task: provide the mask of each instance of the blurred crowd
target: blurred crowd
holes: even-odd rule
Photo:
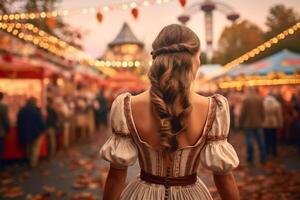
[[[47,141],[48,155],[50,159],[56,154],[58,149],[64,149],[68,148],[70,144],[75,143],[81,140],[87,140],[92,139],[93,134],[100,131],[104,133],[107,126],[107,118],[110,102],[104,94],[103,90],[100,90],[97,95],[85,92],[77,92],[76,95],[54,96],[49,95],[43,108],[39,104],[37,99],[33,97],[28,98],[23,107],[21,107],[17,114],[16,126],[19,139],[25,152],[26,150],[27,159],[31,167],[37,167],[40,154],[42,136],[47,135]],[[4,144],[6,135],[9,134],[10,126],[9,113],[9,109],[3,101],[5,94],[0,92],[0,166],[3,167],[4,163],[3,157]]]
[[[19,138],[23,147],[27,154],[28,161],[31,167],[35,167],[38,163],[41,144],[41,137],[47,135],[47,141],[48,155],[50,159],[54,157],[58,149],[67,149],[71,143],[75,143],[79,141],[92,139],[94,134],[98,132],[102,134],[106,133],[108,122],[108,113],[112,103],[116,95],[122,92],[110,92],[107,90],[100,90],[97,94],[80,89],[74,95],[60,95],[56,93],[50,92],[47,98],[46,105],[41,108],[34,97],[29,98],[25,104],[18,112],[16,126]],[[231,127],[231,132],[239,132],[241,129],[245,136],[245,142],[247,149],[247,160],[250,164],[254,161],[254,141],[258,145],[260,163],[265,163],[269,158],[278,156],[278,145],[291,145],[295,146],[300,154],[300,86],[293,92],[282,93],[276,88],[268,88],[264,91],[254,87],[248,87],[241,91],[231,91],[227,93],[223,93],[228,99],[230,109]],[[9,109],[3,101],[5,94],[0,92],[0,166],[4,166],[2,157],[5,138],[8,133],[10,128]]]
[[[228,99],[231,113],[231,130],[234,132],[241,130],[245,136],[245,141],[247,149],[247,161],[251,164],[254,160],[254,142],[256,142],[259,151],[260,161],[262,164],[266,162],[268,158],[277,156],[278,152],[278,145],[291,145],[297,148],[300,155],[300,87],[296,88],[293,92],[287,92],[281,93],[278,87],[271,87],[266,90],[259,90],[259,88],[249,87],[241,91],[232,91],[226,95]]]

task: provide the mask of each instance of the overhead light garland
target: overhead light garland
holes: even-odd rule
[[[294,34],[294,33],[300,29],[300,22],[297,23],[284,31],[283,31],[274,37],[270,39],[262,44],[251,50],[245,53],[241,56],[237,58],[225,65],[224,66],[227,70],[231,69],[236,66],[243,63],[251,58],[252,58],[269,48],[270,48],[275,44],[276,44],[284,39],[289,36]]]
[[[218,70],[213,71],[210,75],[209,74],[203,82],[208,81],[213,78],[217,76],[219,76],[225,73],[248,60],[252,58],[269,48],[285,39],[287,37],[294,34],[296,32],[300,29],[300,22],[297,22],[296,24],[278,34],[274,37],[265,42],[253,49],[245,53],[239,57],[224,65],[225,71],[224,69],[222,73]]]
[[[43,11],[44,12],[16,13],[6,14],[0,15],[0,21],[8,21],[27,20],[31,20],[43,18],[51,18],[68,16],[70,15],[85,14],[102,13],[114,10],[126,10],[131,9],[131,12],[136,13],[137,7],[148,7],[146,6],[161,4],[170,2],[175,0],[146,0],[138,1],[134,0],[134,1],[115,3],[110,4],[97,7],[82,8],[74,9],[70,9],[56,10],[47,12]],[[183,6],[182,0],[180,0],[180,1]]]
[[[0,28],[10,34],[20,39],[31,43],[36,46],[38,46],[43,49],[57,56],[62,57],[66,59],[79,62],[83,65],[87,65],[98,69],[106,74],[113,74],[111,67],[116,68],[124,68],[141,67],[141,61],[135,60],[130,61],[128,60],[98,60],[93,58],[87,54],[83,51],[52,35],[47,33],[30,23],[6,23],[0,22]]]
[[[298,75],[293,75],[293,76],[271,79],[261,78],[263,79],[245,80],[224,81],[218,84],[219,88],[223,89],[236,88],[240,89],[245,86],[270,86],[275,85],[300,84],[300,76]],[[300,29],[300,22],[297,22],[296,24],[285,30],[280,33],[274,37],[241,56],[234,60],[224,66],[227,70],[225,71],[227,71],[233,68],[238,65],[243,63],[249,59],[254,57],[265,50],[272,47],[275,43],[276,44],[284,39],[288,36],[293,34]]]
[[[245,80],[237,81],[239,80],[233,81],[227,81],[220,83],[219,84],[219,88],[223,89],[236,88],[240,89],[244,87],[245,86],[264,86],[283,85],[287,85],[287,84],[291,85],[296,84],[300,84],[300,76],[298,75],[296,75],[289,78],[288,77],[286,78],[268,79],[249,80]]]

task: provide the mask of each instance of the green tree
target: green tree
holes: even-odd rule
[[[286,29],[294,25],[298,22],[300,22],[300,18],[299,13],[295,12],[292,8],[288,8],[283,5],[276,5],[272,7],[271,7],[268,15],[266,21],[267,30],[264,36],[266,40],[271,38],[275,36]],[[293,51],[298,52],[300,53],[300,31],[297,31],[296,33],[292,35],[287,37],[283,40],[281,40],[278,44],[274,45],[264,53],[264,56],[270,55],[283,49],[289,49]]]
[[[214,53],[212,62],[215,63],[225,64],[240,56],[263,42],[263,31],[259,27],[252,23],[246,20],[244,20],[238,23],[235,23],[228,27],[225,27],[221,34],[220,38],[218,42],[218,49]]]

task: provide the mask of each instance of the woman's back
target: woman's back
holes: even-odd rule
[[[191,112],[191,125],[197,128],[194,136],[191,128],[186,132],[183,138],[178,138],[180,145],[176,151],[172,152],[168,152],[158,148],[154,148],[158,142],[158,138],[151,132],[158,128],[152,127],[155,122],[155,117],[151,114],[151,107],[147,109],[147,100],[143,100],[145,94],[133,98],[130,93],[124,93],[116,98],[112,106],[111,113],[111,124],[113,133],[109,140],[104,144],[100,152],[101,156],[106,160],[110,162],[113,167],[119,169],[125,169],[129,166],[134,164],[138,159],[141,170],[141,175],[146,173],[146,177],[150,176],[175,178],[191,180],[191,177],[195,177],[197,181],[188,188],[183,185],[179,187],[166,184],[160,185],[146,182],[141,179],[145,174],[129,184],[122,193],[121,198],[125,200],[130,199],[166,199],[170,196],[174,199],[192,199],[211,200],[211,196],[203,183],[196,175],[198,171],[198,167],[200,163],[205,167],[215,173],[220,174],[228,173],[240,163],[232,146],[227,142],[227,138],[229,127],[229,110],[226,98],[220,95],[215,95],[208,98],[208,104],[206,114],[202,115],[196,112],[194,118]],[[205,106],[206,97],[202,102],[200,98],[191,105]],[[194,124],[197,119],[196,115],[206,119],[202,119],[202,126]],[[131,115],[135,112],[135,116]]]
[[[149,144],[156,149],[160,148],[159,123],[157,117],[153,111],[149,92],[148,90],[140,94],[132,97],[131,103],[132,115],[135,126],[139,135],[141,139]],[[181,133],[177,137],[178,142],[180,148],[187,146],[191,146],[195,144],[199,139],[202,135],[203,129],[207,119],[209,103],[209,98],[201,96],[195,93],[191,93],[190,101],[193,109],[187,119],[187,130]]]
[[[197,176],[199,163],[216,173],[228,173],[238,165],[238,158],[233,148],[227,141],[229,129],[229,111],[227,99],[219,94],[206,98],[198,95],[190,89],[200,63],[200,41],[196,34],[186,26],[173,24],[166,27],[161,31],[152,44],[153,51],[151,52],[153,60],[148,72],[148,76],[151,85],[149,90],[135,97],[128,93],[122,94],[115,99],[111,111],[111,117],[112,135],[99,152],[103,158],[111,163],[110,173],[106,185],[105,199],[112,199],[137,200],[141,199],[154,200],[170,199],[179,200],[212,200],[209,191]],[[124,175],[127,167],[134,164],[138,159],[141,170],[139,176],[124,189],[116,189],[116,183],[124,183]]]

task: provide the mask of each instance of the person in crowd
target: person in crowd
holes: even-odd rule
[[[255,139],[259,147],[260,157],[260,161],[262,164],[266,162],[266,152],[264,139],[263,134],[263,129],[262,129],[265,117],[265,114],[263,104],[263,100],[254,87],[245,88],[245,97],[242,104],[240,117],[240,121],[239,126],[244,130],[247,148],[247,162],[252,163],[254,158],[253,139]]]
[[[42,115],[41,109],[37,106],[37,102],[36,98],[33,97],[28,99],[24,107],[22,107],[18,113],[17,118],[17,127],[21,142],[26,148],[28,158],[30,166],[32,167],[36,167],[38,163],[39,156],[40,150],[40,138],[43,132],[45,131],[46,127],[45,122]]]
[[[76,102],[75,112],[76,122],[76,132],[77,130],[79,134],[79,138],[84,139],[82,138],[86,139],[87,137],[88,126],[87,119],[87,101],[85,97],[79,96]]]
[[[56,139],[56,135],[58,124],[58,116],[55,108],[53,99],[52,98],[48,98],[47,103],[47,116],[46,120],[47,130],[49,149],[49,157],[52,158],[55,156],[56,152],[57,144]]]
[[[104,92],[105,91],[101,90],[96,98],[98,102],[99,106],[99,110],[98,110],[96,118],[97,124],[97,126],[98,130],[103,131],[105,131],[107,126],[108,112],[108,102],[105,96],[104,97]]]
[[[295,105],[295,109],[297,114],[295,126],[296,142],[298,150],[299,155],[300,153],[300,88],[299,86],[296,94],[297,94]]]
[[[222,199],[239,200],[239,194],[232,171],[240,163],[235,151],[227,139],[229,132],[229,107],[227,99],[221,95],[214,95],[210,97],[206,97],[199,95],[193,91],[191,85],[200,64],[200,41],[196,34],[190,29],[183,25],[172,24],[163,28],[153,43],[153,63],[148,74],[152,87],[138,95],[134,96],[127,92],[119,95],[113,102],[110,114],[112,134],[100,151],[102,158],[110,162],[110,167],[104,191],[103,200],[125,200],[129,199],[140,200],[172,199],[197,200],[213,200],[207,188],[197,176],[198,168],[200,163],[212,172],[216,186]],[[141,172],[139,177],[125,187],[128,166],[133,165],[136,160],[140,161]]]
[[[236,132],[235,126],[236,127],[235,121],[235,117],[234,112],[236,104],[235,99],[234,92],[232,92],[228,94],[227,98],[229,103],[230,115],[230,129],[232,132]]]
[[[58,121],[59,121],[58,124],[59,128],[63,135],[63,146],[65,149],[69,146],[70,140],[70,110],[68,104],[66,103],[66,99],[62,98],[57,98],[55,104],[56,104],[55,108],[56,106]]]
[[[94,98],[93,97],[89,97],[87,100],[87,111],[86,111],[87,116],[86,120],[87,118],[87,135],[88,139],[91,139],[93,135],[95,132],[95,117],[94,113],[95,113],[93,101],[94,101]]]
[[[283,124],[283,120],[281,104],[280,103],[275,97],[270,94],[268,94],[264,99],[263,103],[264,107],[265,115],[264,128],[265,142],[266,150],[267,154],[271,154],[274,156],[278,155],[277,154],[277,139],[276,135],[279,128],[281,128]]]
[[[69,131],[69,140],[70,144],[74,142],[76,134],[76,123],[75,106],[75,100],[74,96],[67,96],[67,98],[66,102],[68,107],[69,113],[70,130]]]
[[[4,168],[3,151],[4,153],[4,141],[5,137],[8,133],[10,124],[8,113],[8,106],[3,103],[4,93],[0,92],[0,170]]]
[[[295,105],[293,100],[292,99],[292,95],[291,93],[287,93],[287,94],[283,100],[282,104],[283,118],[283,127],[281,131],[280,138],[281,143],[283,144],[290,145],[294,143],[295,141],[294,135],[295,136],[294,130],[297,120],[297,113]]]

